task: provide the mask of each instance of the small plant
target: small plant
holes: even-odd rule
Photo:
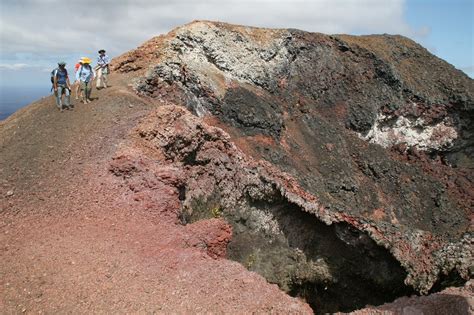
[[[222,208],[221,210],[220,206],[216,206],[212,208],[211,209],[211,213],[214,218],[218,218],[222,216]]]
[[[250,254],[247,258],[246,262],[245,263],[246,268],[248,269],[252,268],[252,267],[254,264],[256,260],[256,258],[254,254]]]

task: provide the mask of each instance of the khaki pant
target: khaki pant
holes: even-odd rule
[[[106,68],[99,68],[97,71],[97,77],[96,86],[97,88],[101,88],[103,84],[103,87],[107,87],[108,71],[108,69]]]

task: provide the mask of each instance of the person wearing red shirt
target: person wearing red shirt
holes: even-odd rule
[[[75,95],[75,99],[78,100],[79,98],[80,81],[78,80],[76,80],[73,85],[74,85]],[[78,60],[78,61],[75,65],[74,69],[75,73],[76,73],[81,66],[82,64],[82,58]],[[81,99],[82,97],[82,90],[81,92]]]

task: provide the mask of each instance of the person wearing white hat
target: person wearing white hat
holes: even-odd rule
[[[91,96],[92,82],[94,78],[94,72],[90,64],[91,62],[90,58],[85,57],[80,60],[82,60],[82,64],[76,73],[76,78],[80,83],[82,96],[82,100],[84,104],[90,103],[92,101],[90,97]]]

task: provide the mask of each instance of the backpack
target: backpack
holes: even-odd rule
[[[54,79],[56,76],[59,69],[60,68],[55,68],[55,70],[54,68],[50,74],[51,80],[52,86],[53,84],[52,88],[53,90],[54,84]],[[68,69],[65,69],[66,73],[66,75],[68,75],[67,70]]]
[[[55,78],[58,74],[59,68],[54,68],[52,72],[51,70],[51,93],[54,89],[54,76]],[[64,69],[65,72],[66,70],[66,75],[68,75],[67,73],[67,69]]]

